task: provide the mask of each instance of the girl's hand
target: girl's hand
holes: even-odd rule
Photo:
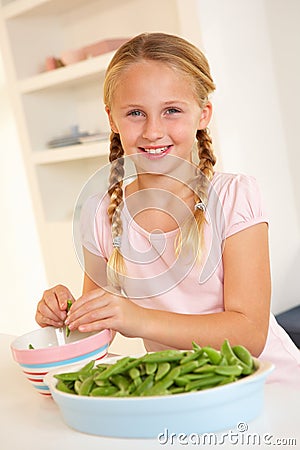
[[[129,337],[137,337],[137,327],[140,326],[142,319],[142,311],[143,309],[126,298],[100,288],[89,292],[80,297],[72,306],[68,314],[68,317],[65,323],[68,325],[71,331],[77,329],[82,332],[101,331],[105,329],[109,329],[120,332],[123,335]]]
[[[45,291],[42,298],[38,303],[37,308],[35,319],[38,324],[42,327],[49,326],[62,327],[67,316],[67,301],[70,300],[74,301],[74,298],[70,292],[68,288],[62,285],[58,285]]]

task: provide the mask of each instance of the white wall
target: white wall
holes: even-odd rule
[[[276,313],[300,303],[300,231],[299,227],[300,217],[299,197],[300,185],[297,169],[300,160],[298,138],[299,97],[300,45],[297,28],[300,21],[300,3],[296,0],[224,0],[198,0],[198,9],[203,46],[210,62],[217,89],[213,99],[215,106],[215,121],[222,162],[223,170],[230,172],[242,172],[254,175],[259,181],[270,218],[270,245],[272,266],[273,288],[272,309]]]
[[[1,209],[0,232],[0,284],[1,288],[0,299],[0,332],[11,334],[22,334],[37,327],[34,318],[35,307],[46,285],[46,280],[33,216],[33,212],[25,176],[23,162],[21,158],[20,147],[10,105],[5,88],[5,79],[3,69],[3,62],[0,55],[0,175],[0,201]]]

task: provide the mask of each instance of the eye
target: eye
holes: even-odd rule
[[[170,107],[172,108],[168,108],[166,111],[167,116],[168,115],[171,115],[182,112],[180,111],[181,110],[175,107]]]
[[[127,115],[130,116],[135,117],[139,117],[143,115],[143,113],[139,110],[132,110],[134,111],[129,111]]]

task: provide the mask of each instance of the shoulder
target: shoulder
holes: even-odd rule
[[[231,194],[238,190],[242,189],[246,190],[257,189],[258,185],[256,178],[250,175],[241,173],[234,173],[216,172],[211,182],[214,189],[220,193],[222,192],[225,194],[226,192]]]
[[[217,172],[214,176],[211,183],[211,191],[210,195],[217,198],[225,219],[226,227],[226,235],[228,236],[242,229],[260,222],[268,222],[265,210],[263,203],[259,185],[255,177],[241,173],[235,174]]]
[[[95,218],[100,210],[106,209],[109,203],[109,197],[107,193],[107,192],[103,193],[98,193],[91,195],[84,200],[80,208],[81,210],[81,217],[83,220],[86,216],[90,220],[92,217]]]

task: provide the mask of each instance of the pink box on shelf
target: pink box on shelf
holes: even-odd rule
[[[111,39],[103,40],[87,46],[83,47],[82,51],[83,50],[85,54],[86,58],[94,57],[117,49],[118,48],[130,38],[113,38]]]

